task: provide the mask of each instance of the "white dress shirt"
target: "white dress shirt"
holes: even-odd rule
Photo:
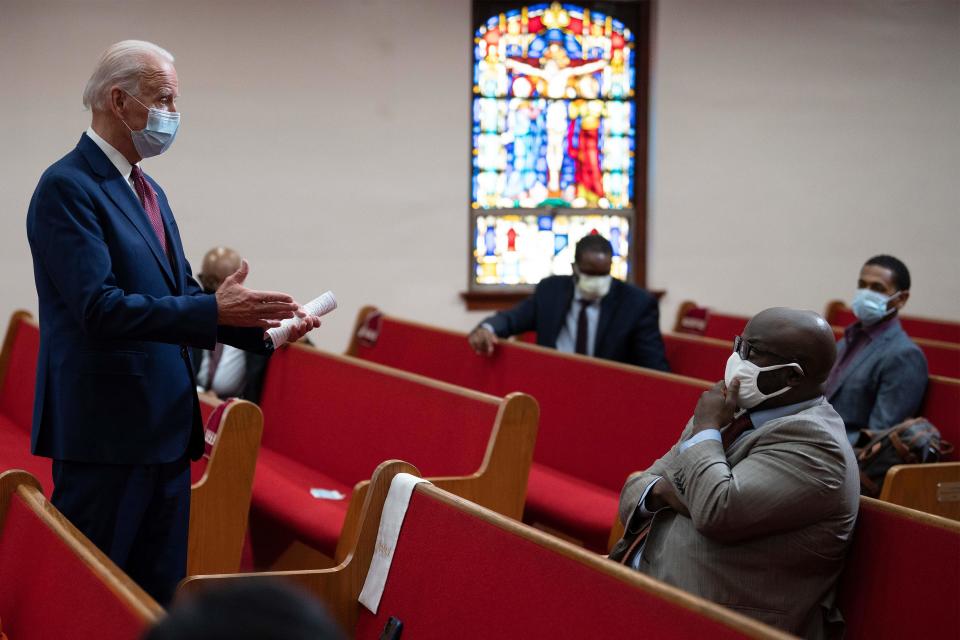
[[[199,370],[196,378],[199,390],[212,390],[219,397],[224,398],[240,396],[244,390],[246,375],[246,358],[243,350],[224,344],[221,356],[215,371],[212,383],[209,379],[209,370],[212,352],[204,349]]]
[[[136,190],[131,177],[132,169],[132,165],[120,152],[107,142],[90,127],[84,132],[103,152],[123,177],[139,200]]]
[[[562,352],[575,353],[580,309],[583,299],[577,290],[575,296],[556,340],[556,349]],[[598,325],[602,298],[593,301],[587,308],[586,313],[588,333],[587,338],[587,355],[593,356],[595,352]]]

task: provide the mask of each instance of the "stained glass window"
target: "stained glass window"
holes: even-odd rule
[[[618,19],[572,5],[555,3],[533,5],[492,16],[475,31],[473,106],[473,208],[512,208],[559,207],[617,209],[631,207],[634,154],[634,89],[633,34]]]
[[[613,276],[624,279],[629,277],[633,212],[636,110],[635,105],[634,34],[623,22],[610,15],[579,6],[554,2],[502,10],[480,18],[474,35],[472,216],[473,258],[472,285],[530,285],[551,274],[570,274],[574,245],[586,233],[600,233],[614,244]]]
[[[515,214],[491,215],[480,213],[476,216],[476,240],[474,250],[477,283],[482,285],[499,284],[513,285],[534,284],[549,275],[568,275],[572,273],[575,245],[585,235],[597,233],[611,240],[613,255],[611,275],[625,281],[628,274],[628,250],[631,226],[628,218],[620,215],[554,215],[519,212]]]

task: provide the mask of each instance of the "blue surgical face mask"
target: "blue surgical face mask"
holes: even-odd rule
[[[851,305],[854,315],[866,326],[876,324],[895,311],[895,307],[888,311],[887,307],[889,302],[899,296],[900,291],[890,296],[868,289],[863,288],[858,290],[854,297]]]
[[[172,145],[178,130],[180,119],[180,112],[171,112],[153,107],[147,107],[135,97],[129,94],[134,100],[149,111],[145,128],[138,131],[133,130],[124,122],[125,126],[130,130],[133,144],[141,158],[146,158],[156,156],[164,152]]]

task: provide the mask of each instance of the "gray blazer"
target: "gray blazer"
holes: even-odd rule
[[[895,320],[896,324],[866,346],[855,358],[828,391],[828,399],[842,418],[851,441],[855,442],[860,429],[881,430],[895,425],[910,417],[916,416],[923,399],[928,380],[928,372],[926,359],[920,348],[913,343]],[[841,339],[838,344],[838,363],[845,350],[845,341]]]
[[[856,461],[839,416],[826,401],[791,415],[773,420],[739,438],[726,453],[719,442],[708,440],[680,452],[678,444],[646,470],[629,479],[620,497],[620,517],[633,531],[648,521],[634,508],[647,486],[658,476],[671,480],[691,514],[690,518],[667,508],[654,514],[639,566],[642,572],[784,630],[808,638],[831,637],[842,619],[833,605],[835,587],[853,531],[859,504],[859,479]],[[681,441],[690,436],[692,419],[685,429]]]

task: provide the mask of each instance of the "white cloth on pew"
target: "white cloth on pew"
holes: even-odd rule
[[[375,549],[364,585],[358,599],[360,603],[376,615],[385,586],[400,531],[414,487],[419,483],[428,482],[422,478],[406,473],[399,473],[393,478],[383,509]]]

